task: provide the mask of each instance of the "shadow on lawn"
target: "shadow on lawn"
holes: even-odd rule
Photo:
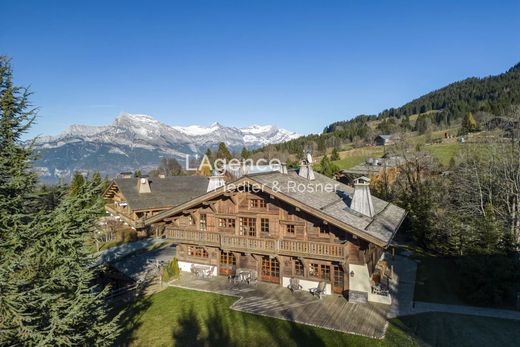
[[[120,326],[122,327],[122,331],[119,336],[114,345],[117,346],[129,346],[135,339],[134,333],[142,323],[140,321],[141,316],[146,312],[151,305],[151,300],[150,295],[146,295],[147,286],[153,285],[153,279],[145,283],[134,291],[132,291],[125,295],[114,299],[110,303],[112,307],[112,314],[115,315],[120,314]]]
[[[174,345],[179,346],[254,346],[265,345],[266,347],[295,345],[296,346],[325,346],[325,343],[312,327],[292,322],[293,316],[291,312],[284,310],[284,320],[236,311],[226,308],[227,312],[221,312],[217,305],[208,308],[207,316],[203,317],[192,308],[184,310],[173,329],[171,334]]]

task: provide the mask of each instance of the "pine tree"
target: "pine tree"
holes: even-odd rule
[[[35,109],[31,108],[28,98],[30,93],[27,89],[14,86],[12,80],[12,72],[9,59],[0,55],[0,340],[2,344],[11,345],[17,344],[20,338],[28,334],[27,325],[31,323],[31,316],[26,314],[28,300],[26,294],[25,283],[31,275],[22,271],[27,265],[29,257],[26,250],[31,241],[32,228],[35,216],[28,211],[32,204],[30,196],[36,185],[36,176],[29,171],[32,157],[32,148],[24,147],[21,143],[21,137],[28,129],[34,120],[35,114]]]
[[[85,179],[83,175],[79,172],[76,171],[73,176],[69,189],[69,194],[73,195],[77,195],[79,192],[81,188],[85,183]]]
[[[97,219],[103,214],[103,201],[101,197],[103,185],[95,180],[90,180],[81,185],[76,194],[68,194],[54,211],[44,217],[38,226],[34,242],[35,256],[33,266],[38,269],[38,276],[34,277],[31,285],[32,289],[29,294],[31,311],[37,319],[32,322],[31,333],[23,344],[48,345],[89,345],[104,346],[112,344],[119,332],[117,321],[119,317],[112,319],[107,318],[108,310],[105,299],[107,289],[93,287],[94,271],[91,267],[90,251],[87,240],[96,226]]]
[[[100,185],[91,181],[78,187],[77,194],[69,194],[62,200],[53,202],[53,206],[40,206],[37,202],[39,192],[35,189],[37,178],[30,170],[32,148],[23,146],[21,142],[21,136],[33,122],[35,111],[31,108],[28,100],[29,92],[25,89],[13,86],[9,60],[0,56],[0,345],[111,345],[119,331],[116,323],[118,318],[108,319],[105,301],[106,289],[100,290],[91,287],[93,278],[90,255],[86,240],[103,208]]]
[[[232,158],[232,156],[229,150],[224,142],[220,142],[222,143],[219,143],[218,148],[216,155],[217,160],[218,159],[222,159],[231,160]]]
[[[251,155],[250,151],[245,147],[244,146],[241,152],[241,158],[244,159],[249,159]]]
[[[331,155],[331,160],[334,161],[340,160],[340,157],[338,152],[336,148],[333,148]]]
[[[332,162],[331,161],[326,154],[320,162],[320,173],[321,173],[326,176],[331,177],[340,169]]]

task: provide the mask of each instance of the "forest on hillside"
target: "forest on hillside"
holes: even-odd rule
[[[499,75],[482,78],[469,78],[449,85],[420,97],[398,108],[391,108],[384,110],[377,115],[359,115],[349,120],[335,122],[325,127],[322,134],[313,134],[305,136],[283,143],[267,146],[254,152],[268,156],[273,155],[283,156],[293,155],[300,157],[305,149],[310,149],[317,155],[321,155],[331,148],[337,148],[346,143],[361,145],[372,143],[375,137],[380,134],[389,134],[415,131],[422,134],[435,130],[441,130],[454,127],[463,127],[464,123],[474,119],[475,128],[462,130],[476,130],[495,117],[508,117],[517,111],[516,107],[520,104],[520,62],[506,72]]]

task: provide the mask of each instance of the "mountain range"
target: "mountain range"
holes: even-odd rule
[[[257,148],[268,144],[284,142],[299,137],[296,133],[270,125],[253,125],[245,128],[227,127],[215,122],[208,127],[196,125],[184,127],[167,125],[147,115],[121,113],[111,125],[101,126],[72,125],[57,136],[41,136],[35,140],[34,145],[38,158],[34,163],[34,168],[44,182],[55,182],[61,178],[69,180],[74,171],[87,172],[98,171],[103,175],[112,176],[122,171],[132,171],[138,169],[145,171],[157,167],[162,158],[176,158],[184,161],[187,155],[203,154],[207,148],[214,148],[223,141],[231,151],[238,151],[245,147],[249,149]]]

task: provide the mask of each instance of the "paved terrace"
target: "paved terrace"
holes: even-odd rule
[[[386,317],[388,306],[376,304],[360,304],[350,303],[343,297],[339,295],[324,296],[321,300],[312,296],[309,292],[302,291],[292,294],[289,289],[277,285],[260,282],[256,285],[238,284],[230,284],[226,277],[220,276],[209,279],[199,279],[188,273],[182,273],[181,279],[170,282],[170,286],[234,296],[239,298],[230,308],[239,311],[282,319],[313,326],[374,338],[383,338],[388,324]]]

